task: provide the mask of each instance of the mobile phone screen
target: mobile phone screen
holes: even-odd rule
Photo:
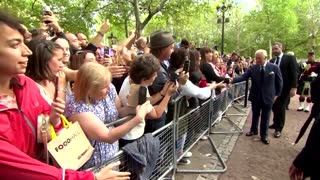
[[[186,74],[187,73],[189,72],[190,64],[190,60],[185,60],[183,68],[183,70]]]
[[[114,52],[112,48],[108,48],[108,52],[109,56],[114,56]]]
[[[105,54],[105,49],[104,48],[100,48],[100,55],[102,58]]]

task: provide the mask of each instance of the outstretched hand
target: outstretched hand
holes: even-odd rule
[[[128,70],[125,66],[120,66],[114,65],[116,66],[109,66],[107,67],[111,73],[113,78],[118,78],[123,76]]]
[[[128,172],[121,172],[113,170],[115,168],[119,166],[120,165],[120,161],[117,162],[113,163],[112,163],[107,166],[100,171],[100,172],[95,175],[95,179],[98,180],[123,180],[130,179],[129,175],[131,174]]]
[[[47,22],[49,23],[44,23],[48,26],[46,27],[51,27],[54,31],[54,32],[58,33],[56,32],[61,32],[62,30],[62,29],[59,24],[58,21],[57,17],[56,17],[52,11],[50,11],[50,14],[52,15],[44,15],[42,18],[43,22]]]

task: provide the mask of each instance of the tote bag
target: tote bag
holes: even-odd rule
[[[50,129],[52,139],[47,145],[49,151],[51,155],[59,165],[61,167],[65,169],[71,169],[76,170],[83,166],[90,158],[94,150],[86,136],[82,130],[78,122],[73,123],[73,124],[68,121],[64,116],[61,117],[63,124],[64,128],[61,132],[60,131],[58,137],[51,124]]]

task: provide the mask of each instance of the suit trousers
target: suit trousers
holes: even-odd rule
[[[260,137],[263,138],[267,138],[268,136],[268,129],[270,117],[272,106],[272,104],[265,104],[261,97],[261,100],[256,102],[252,102],[252,122],[250,131],[256,133],[258,132],[258,128],[259,124],[260,115],[261,113],[260,131]]]
[[[281,132],[283,128],[285,123],[286,113],[286,108],[288,100],[290,97],[290,91],[291,90],[287,91],[284,90],[278,98],[277,98],[272,107],[272,110],[274,114],[273,121],[275,126],[275,130]]]

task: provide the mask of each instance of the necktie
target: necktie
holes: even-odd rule
[[[277,56],[276,59],[275,64],[278,65],[279,65],[279,56]]]
[[[260,79],[262,85],[264,81],[264,67],[262,64],[260,67]]]

